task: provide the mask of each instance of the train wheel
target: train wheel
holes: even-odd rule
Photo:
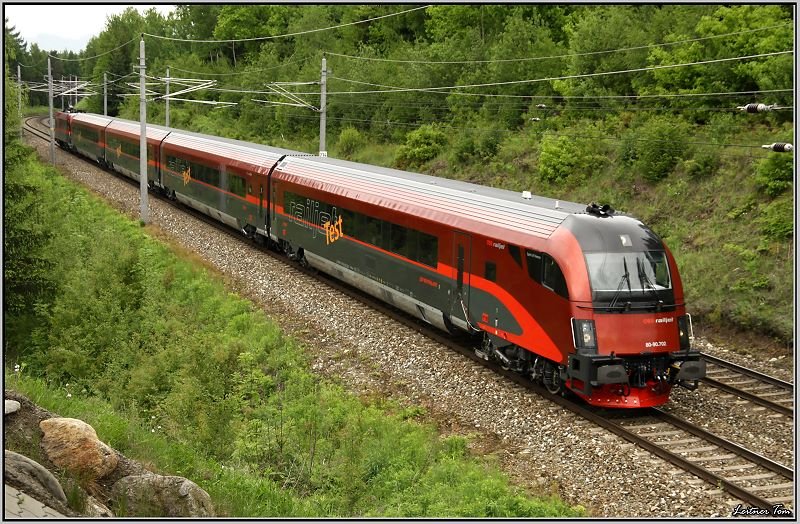
[[[542,377],[542,383],[549,392],[553,394],[557,394],[561,392],[563,388],[563,383],[560,377],[559,367],[550,362],[545,362]]]

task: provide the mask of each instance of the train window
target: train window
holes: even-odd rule
[[[184,159],[179,158],[171,155],[167,155],[167,168],[172,171],[178,174],[182,173],[189,168],[189,162]]]
[[[230,175],[228,179],[228,191],[236,195],[244,197],[245,195],[245,189],[246,183],[244,178],[234,175]]]
[[[363,240],[368,243],[383,248],[387,247],[383,240],[382,225],[382,220],[365,215],[363,215]]]
[[[438,260],[438,238],[434,236],[422,232],[418,232],[418,262],[436,269]]]
[[[540,253],[526,249],[526,253],[528,273],[531,278],[538,283],[541,283],[542,267],[542,257]]]
[[[192,179],[217,187],[220,187],[220,173],[217,169],[198,163],[190,162],[190,167],[191,171],[190,174]]]
[[[518,266],[521,268],[522,266],[521,252],[519,247],[514,245],[508,244],[508,251]]]
[[[140,149],[139,144],[135,144],[132,142],[123,139],[120,143],[121,147],[121,151],[126,154],[134,157],[139,158]]]
[[[555,260],[548,255],[542,253],[542,263],[543,273],[542,284],[555,292],[559,295],[565,298],[568,298],[568,294],[566,282],[564,276]]]
[[[496,282],[496,263],[487,261],[485,264],[485,278],[493,282]]]
[[[408,258],[408,230],[404,227],[392,223],[388,223],[390,230],[390,251],[392,252]]]

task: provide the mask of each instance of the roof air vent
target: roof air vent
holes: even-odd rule
[[[610,205],[606,204],[600,206],[593,202],[586,207],[587,213],[601,217],[606,217],[613,216],[615,211]]]
[[[530,200],[532,197],[532,193],[529,191],[523,191],[522,194],[522,198]]]

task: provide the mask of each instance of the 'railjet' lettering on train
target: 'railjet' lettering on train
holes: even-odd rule
[[[316,238],[325,224],[338,224],[341,229],[340,218],[336,207],[332,207],[331,214],[324,211],[320,211],[320,202],[307,197],[305,204],[294,202],[290,203],[289,215],[294,219],[295,223],[310,230],[312,234],[312,238]],[[329,236],[326,229],[326,240]]]

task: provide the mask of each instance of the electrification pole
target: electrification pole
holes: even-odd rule
[[[147,174],[147,148],[146,125],[146,108],[145,85],[145,42],[142,34],[140,42],[140,61],[139,65],[140,75],[140,208],[141,222],[146,225],[149,221],[148,213],[147,186],[148,179]]]
[[[17,65],[18,87],[18,111],[20,118],[20,123],[22,124],[22,86],[21,75],[20,64]],[[22,126],[20,128],[20,135],[22,135]]]
[[[326,63],[326,59],[323,55],[321,70],[321,90],[320,113],[320,128],[319,151],[319,157],[327,157],[326,144],[326,80],[327,74]]]
[[[60,96],[61,102],[61,109],[63,112],[64,108],[64,95],[62,95]],[[61,83],[62,91],[64,90],[63,88],[65,84],[64,83],[64,78],[62,74],[61,79]]]
[[[104,78],[103,76],[104,86],[104,92],[103,111],[104,109],[103,115],[107,117],[107,74],[108,73],[104,72]]]
[[[21,73],[20,64],[18,64],[17,67],[18,85],[19,89],[18,96],[18,111],[21,117],[22,109],[21,110],[22,103],[22,97],[21,99],[22,88]]]
[[[55,133],[53,111],[53,82],[50,57],[48,57],[48,88],[49,110],[49,123],[51,139],[50,146],[50,151],[51,163],[55,166]]]
[[[167,66],[166,73],[166,95],[165,97],[166,107],[165,126],[168,127],[170,126],[170,109],[169,90],[170,70]]]

